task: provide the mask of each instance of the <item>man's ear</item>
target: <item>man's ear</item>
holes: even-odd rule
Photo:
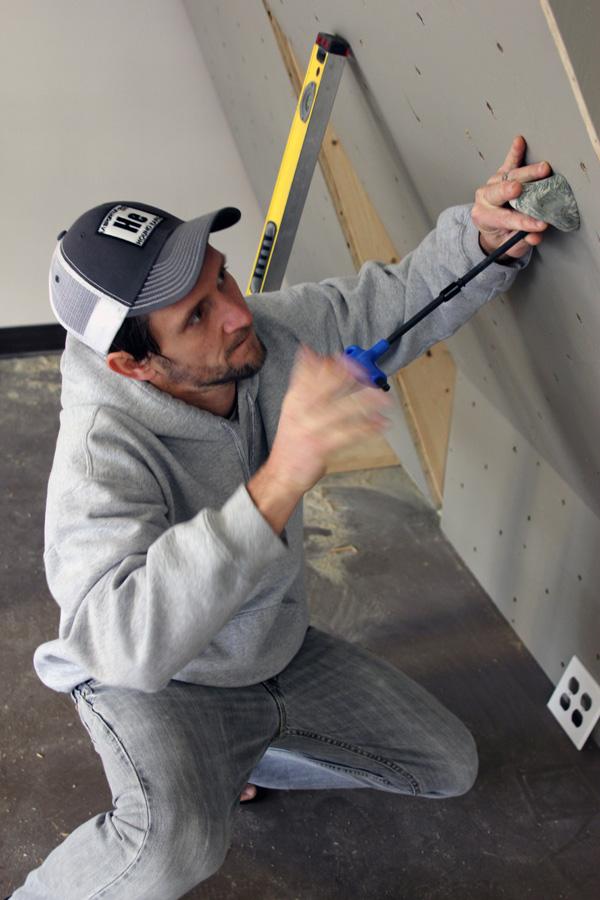
[[[129,378],[142,381],[151,380],[154,374],[151,364],[149,355],[145,360],[139,361],[135,360],[132,355],[124,351],[116,351],[108,354],[106,358],[106,365],[114,372]]]

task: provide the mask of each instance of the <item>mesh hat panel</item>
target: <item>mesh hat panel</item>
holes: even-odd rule
[[[88,289],[75,279],[61,263],[60,254],[58,248],[53,255],[50,271],[50,288],[51,302],[56,316],[66,329],[78,336],[82,337],[98,299],[98,292]],[[60,291],[56,290],[60,283]]]
[[[111,297],[105,295],[87,285],[78,273],[73,270],[62,254],[59,244],[53,255],[50,270],[50,300],[55,316],[65,329],[94,350],[103,354],[107,353],[117,332],[128,313],[128,307]]]

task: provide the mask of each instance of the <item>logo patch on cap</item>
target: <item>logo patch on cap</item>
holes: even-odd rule
[[[98,233],[124,240],[142,247],[155,227],[162,221],[163,217],[152,214],[143,210],[119,204],[109,211],[98,229]]]

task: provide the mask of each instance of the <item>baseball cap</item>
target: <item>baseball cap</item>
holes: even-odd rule
[[[144,314],[172,304],[186,296],[198,280],[204,259],[209,234],[233,226],[242,216],[236,207],[225,207],[188,221],[184,221],[158,208],[143,203],[123,201],[99,205],[80,216],[67,231],[60,232],[51,262],[49,281],[51,306],[56,317],[66,330],[98,353],[106,355],[125,318]]]

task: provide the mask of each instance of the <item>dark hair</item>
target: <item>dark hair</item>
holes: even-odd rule
[[[150,330],[149,315],[138,316],[125,318],[110,347],[109,352],[126,351],[138,362],[145,360],[150,354],[160,354],[160,349]]]

